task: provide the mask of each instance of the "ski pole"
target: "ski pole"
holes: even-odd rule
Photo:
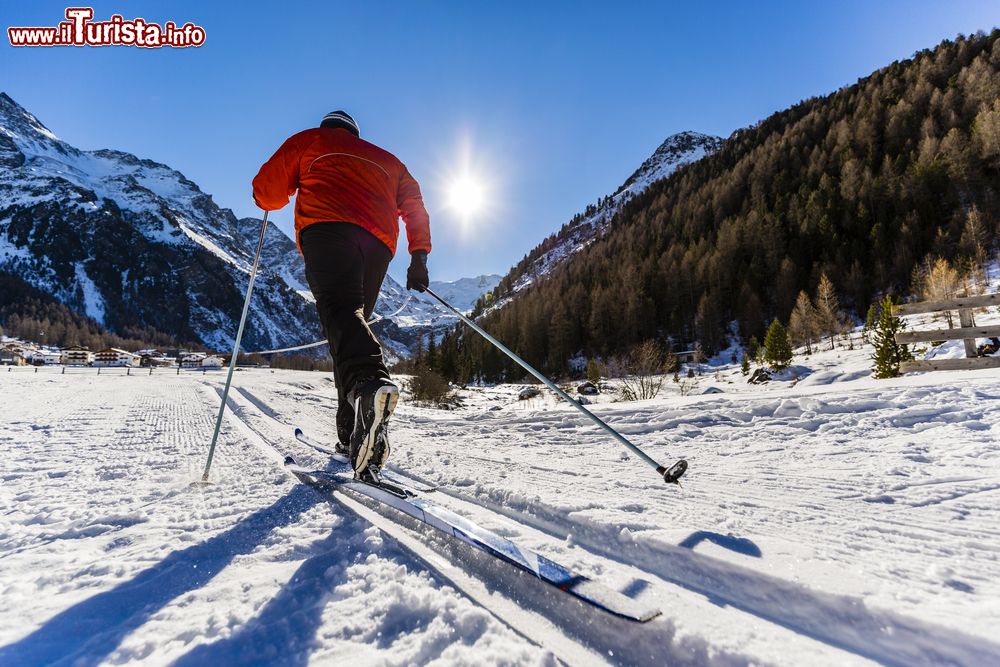
[[[207,461],[201,482],[208,482],[209,474],[219,434],[232,379],[238,356],[242,337],[247,317],[253,288],[263,247],[268,220],[268,212],[265,210],[264,214],[256,253],[252,267],[240,321],[237,332],[232,355],[223,392],[222,399],[215,426]]]
[[[676,484],[687,468],[686,460],[681,459],[668,468],[659,464],[634,444],[605,422],[588,410],[549,379],[538,371],[468,317],[451,305],[429,288],[425,291],[461,319],[465,323],[536,378],[608,433],[620,443],[653,468],[668,483]]]

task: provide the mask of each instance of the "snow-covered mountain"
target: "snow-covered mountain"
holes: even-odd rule
[[[59,139],[36,118],[7,95],[0,93],[0,271],[14,274],[117,332],[147,326],[182,339],[222,350],[232,347],[261,223],[255,218],[237,219],[229,209],[221,208],[184,175],[165,165],[114,150],[82,151]],[[275,226],[269,226],[242,349],[249,351],[291,347],[323,338],[300,255],[293,241]],[[393,357],[407,357],[418,336],[441,333],[457,319],[431,299],[410,293],[388,276],[375,312],[382,317],[374,326]],[[467,310],[481,294],[495,287],[498,275],[433,284],[459,307]]]
[[[487,274],[472,278],[464,278],[454,281],[431,281],[430,288],[453,306],[464,312],[470,311],[481,296],[492,291],[500,281],[501,276],[497,274]],[[421,295],[424,300],[431,301],[432,297]]]
[[[612,195],[601,199],[576,216],[559,231],[546,239],[522,259],[500,282],[492,308],[500,307],[518,292],[529,286],[538,278],[545,275],[564,260],[587,246],[602,234],[612,218],[625,203],[648,188],[652,183],[668,177],[678,169],[716,151],[723,142],[723,138],[690,131],[686,131],[669,136]]]
[[[255,247],[245,242],[234,213],[220,207],[194,183],[168,166],[115,150],[82,151],[61,140],[10,97],[0,93],[0,271],[12,273],[115,331],[149,326],[184,341],[198,341],[211,348],[226,349],[233,344]],[[258,278],[243,346],[249,350],[289,345],[321,335],[314,308],[279,275],[265,269]]]
[[[222,208],[181,173],[164,165],[116,150],[83,151],[65,143],[7,95],[0,93],[0,271],[14,274],[115,331],[147,327],[219,350],[232,346],[259,231],[259,218],[237,219],[229,209]],[[431,284],[433,290],[462,311],[469,311],[483,294],[498,289],[508,297],[593,240],[623,203],[662,177],[716,149],[721,139],[689,132],[672,136],[611,196],[601,200],[536,249],[503,280],[495,274]],[[300,255],[293,241],[273,225],[267,234],[243,347],[249,351],[302,345],[323,338]],[[380,294],[373,327],[394,358],[409,356],[418,338],[441,334],[458,319],[429,296],[412,293],[387,276]]]

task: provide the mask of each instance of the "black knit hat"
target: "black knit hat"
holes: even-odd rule
[[[360,137],[360,131],[356,122],[349,114],[342,110],[338,110],[328,113],[323,118],[320,127],[327,128],[341,128],[346,129],[351,132],[356,136]]]

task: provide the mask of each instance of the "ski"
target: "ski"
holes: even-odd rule
[[[296,439],[301,442],[324,454],[331,456],[333,460],[339,463],[350,464],[349,458],[336,452],[333,448],[326,446],[307,436],[301,428],[296,427],[294,434]],[[378,473],[384,483],[392,482],[396,485],[411,489],[423,493],[429,493],[434,491],[437,487],[417,483],[391,471],[382,470]]]
[[[426,525],[442,532],[535,576],[544,582],[591,606],[616,616],[641,623],[649,621],[661,613],[659,609],[644,605],[618,592],[493,532],[488,530],[440,505],[427,500],[418,492],[387,482],[375,480],[365,481],[354,478],[349,464],[324,471],[311,470],[300,466],[290,456],[285,459],[286,468],[301,481],[323,490],[351,491],[399,511]]]

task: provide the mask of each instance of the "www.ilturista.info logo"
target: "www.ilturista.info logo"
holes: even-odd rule
[[[173,47],[199,47],[205,42],[206,34],[203,28],[188,22],[181,27],[171,20],[162,25],[147,22],[141,18],[125,20],[122,15],[115,14],[107,21],[93,21],[94,11],[89,7],[70,7],[65,10],[66,20],[53,27],[9,27],[7,31],[11,46],[19,47],[38,46],[136,46],[146,48]]]

